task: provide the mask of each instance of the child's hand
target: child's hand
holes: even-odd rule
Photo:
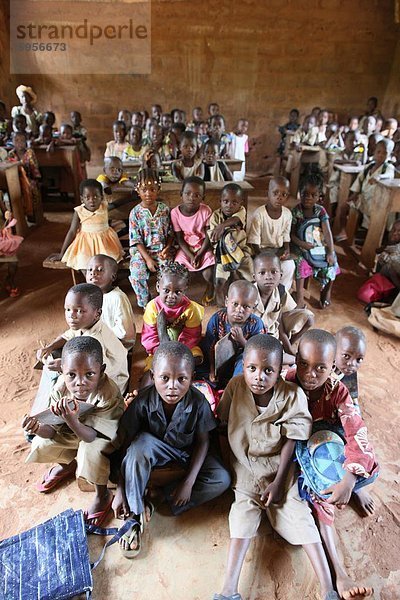
[[[132,390],[132,392],[127,393],[124,398],[124,402],[125,408],[129,408],[128,407],[134,400],[138,395],[138,390],[136,389],[134,390]]]
[[[146,260],[147,269],[148,268],[151,272],[155,273],[157,269],[157,264],[155,260],[150,257]]]
[[[111,506],[114,513],[115,518],[126,520],[130,515],[130,509],[124,490],[119,484]]]
[[[230,331],[230,335],[231,339],[241,346],[244,347],[246,343],[246,340],[243,334],[243,329],[239,326],[233,326]]]
[[[325,495],[327,494],[331,494],[330,498],[327,501],[327,503],[336,505],[340,509],[345,507],[348,503],[350,499],[356,480],[356,476],[351,473],[347,472],[341,481],[325,489],[321,493]]]
[[[194,255],[191,261],[191,265],[196,269],[199,268],[199,267],[201,263],[201,256],[198,255],[200,254],[195,254],[197,255]]]
[[[314,248],[315,246],[314,244],[307,242],[302,242],[302,248],[306,250],[310,250]]]
[[[43,362],[50,371],[61,372],[61,358],[53,359],[50,354],[49,356],[45,358]]]
[[[213,230],[208,233],[210,241],[215,244],[221,237],[225,229],[225,227],[224,223],[220,223],[222,224],[217,225]]]
[[[286,251],[280,256],[280,260],[282,261],[289,260],[290,258],[290,251]]]
[[[192,489],[193,485],[189,483],[184,479],[178,485],[172,493],[173,502],[175,506],[183,506],[189,502],[192,493]]]
[[[166,260],[170,257],[171,251],[171,247],[166,246],[165,248],[158,253],[158,257],[159,256],[161,260]]]
[[[267,487],[263,493],[262,493],[260,498],[262,503],[267,507],[271,504],[276,504],[281,502],[283,495],[283,491],[282,487],[277,482],[273,481],[273,482],[269,483]]]
[[[40,426],[39,422],[34,416],[24,415],[22,423],[22,428],[23,428],[25,432],[31,435],[36,434]]]
[[[45,346],[46,347],[39,348],[36,353],[36,358],[41,361],[44,362],[44,359],[48,356],[50,352],[50,348]]]
[[[329,251],[326,256],[328,264],[328,265],[332,265],[331,266],[335,264],[336,257],[334,251]]]
[[[76,400],[64,397],[57,401],[55,406],[51,406],[51,410],[55,415],[60,417],[66,422],[76,421],[79,410],[79,406]]]
[[[217,379],[214,369],[211,369],[210,367],[209,378],[210,382],[214,383],[218,380]]]

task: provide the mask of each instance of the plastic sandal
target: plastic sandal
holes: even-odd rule
[[[8,292],[9,297],[14,298],[18,297],[20,296],[20,292],[19,288],[15,287],[14,288],[10,288],[10,290],[7,290]]]
[[[110,511],[113,499],[112,495],[110,500],[106,507],[102,510],[94,513],[89,514],[86,512],[84,512],[84,517],[85,523],[99,527],[102,525]],[[94,523],[91,521],[97,521]]]

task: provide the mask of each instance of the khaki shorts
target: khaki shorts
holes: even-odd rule
[[[302,501],[298,493],[297,481],[288,491],[283,503],[279,505],[271,505],[266,509],[260,502],[260,497],[235,488],[235,500],[231,508],[229,516],[230,538],[243,538],[247,539],[255,537],[260,524],[263,513],[265,512],[272,527],[280,536],[293,545],[311,544],[320,542],[320,536],[310,509],[306,501]]]
[[[290,311],[282,314],[281,321],[285,331],[290,341],[291,338],[302,330],[309,319],[314,317],[313,313],[307,309],[294,309]]]

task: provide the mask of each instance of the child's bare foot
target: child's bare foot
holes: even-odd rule
[[[336,586],[340,597],[344,600],[361,600],[364,598],[372,596],[373,592],[373,588],[366,586],[361,586],[356,584],[352,581],[350,577],[345,576],[336,579]]]
[[[355,503],[357,508],[361,514],[361,515],[366,517],[374,515],[375,508],[375,504],[373,499],[369,493],[365,489],[361,489],[353,492],[352,497]]]
[[[95,500],[91,505],[88,510],[84,512],[85,522],[90,525],[99,526],[103,523],[111,509],[111,505],[113,500],[113,494],[107,489],[101,494],[96,494]]]

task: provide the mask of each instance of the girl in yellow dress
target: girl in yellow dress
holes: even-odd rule
[[[98,254],[102,254],[112,257],[118,262],[123,258],[123,250],[116,233],[108,224],[108,215],[107,202],[103,200],[103,190],[100,182],[93,179],[88,179],[81,182],[80,187],[81,200],[82,204],[74,208],[74,212],[70,228],[65,238],[60,255],[54,255],[51,259],[64,261],[70,268],[77,270],[86,270],[89,259]]]

